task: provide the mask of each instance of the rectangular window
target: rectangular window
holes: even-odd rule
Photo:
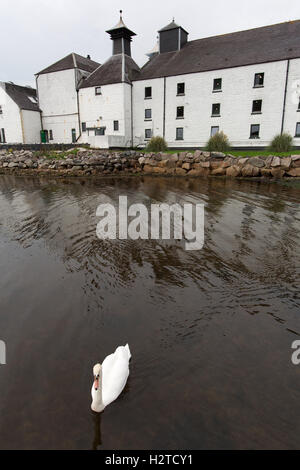
[[[211,137],[212,137],[218,133],[219,131],[219,126],[212,126],[211,129]]]
[[[95,136],[104,136],[105,134],[106,127],[105,129],[105,127],[101,127],[99,128],[95,128]]]
[[[117,120],[113,122],[114,130],[115,131],[119,131],[119,121]]]
[[[213,91],[222,91],[222,78],[216,78],[218,79],[214,79],[213,86]]]
[[[255,73],[254,86],[255,87],[263,87],[264,85],[264,73],[257,73],[256,75]]]
[[[220,116],[220,114],[221,104],[219,103],[217,104],[213,104],[212,107],[212,116]]]
[[[53,140],[53,132],[51,129],[49,132],[49,140]]]
[[[152,109],[145,109],[145,120],[151,120],[152,118]]]
[[[300,123],[299,121],[296,125],[296,132],[295,137],[300,137]]]
[[[151,99],[152,97],[152,87],[145,87],[145,99]]]
[[[1,104],[0,107],[0,114],[3,114],[3,110]]]
[[[298,110],[299,112],[300,110],[300,99],[299,97]],[[1,111],[0,113],[1,115]]]
[[[177,96],[184,95],[185,93],[185,83],[178,83],[177,86]]]
[[[86,124],[85,122],[82,122],[82,132],[86,132],[87,129]]]
[[[252,109],[252,113],[254,114],[261,113],[262,111],[262,100],[254,100],[253,102]]]
[[[145,139],[151,139],[152,137],[152,129],[145,129]]]
[[[176,140],[183,140],[183,129],[181,126],[180,128],[176,128]]]
[[[176,114],[177,119],[183,119],[184,117],[184,107],[182,106],[178,107],[177,108],[177,116]]]
[[[250,139],[259,139],[260,127],[260,125],[256,124],[252,125],[251,124],[250,135]]]
[[[102,90],[101,87],[95,87],[95,95],[101,95],[102,94]]]
[[[6,143],[5,136],[5,131],[3,127],[0,131],[0,143]]]

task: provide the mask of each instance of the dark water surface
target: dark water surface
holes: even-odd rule
[[[148,178],[144,179],[106,179],[96,182],[75,180],[69,183],[57,180],[0,176],[0,245],[1,255],[0,300],[0,338],[7,343],[7,366],[0,366],[0,448],[43,449],[107,449],[300,448],[300,368],[291,364],[291,343],[300,338],[299,280],[300,258],[300,190],[282,185],[242,182]],[[178,242],[134,241],[111,242],[97,240],[95,208],[108,197],[117,201],[119,195],[127,195],[130,202],[204,202],[206,207],[205,248],[198,252],[186,252]],[[130,345],[133,357],[129,382],[122,396],[99,417],[90,410],[93,365],[127,341]]]

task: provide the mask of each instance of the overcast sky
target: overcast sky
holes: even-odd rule
[[[106,0],[0,0],[1,11],[0,46],[0,81],[12,81],[18,84],[34,85],[34,74],[68,54],[74,52],[85,56],[89,53],[93,59],[102,63],[111,55],[111,40],[105,32],[119,21],[119,10],[123,9],[124,23],[138,35],[133,38],[132,51],[133,57],[139,65],[143,65],[147,59],[144,55],[154,47],[158,30],[170,22],[173,18],[190,33],[189,40],[257,27],[300,18],[300,0],[215,0],[211,1],[191,0]]]

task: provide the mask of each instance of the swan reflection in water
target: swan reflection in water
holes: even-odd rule
[[[98,413],[92,412],[92,417],[94,425],[94,438],[92,446],[92,450],[98,450],[98,448],[102,446],[102,442],[101,425],[102,414],[100,413]]]

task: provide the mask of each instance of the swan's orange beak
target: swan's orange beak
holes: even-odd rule
[[[99,386],[99,376],[95,377],[94,383],[94,387],[96,391],[98,390]]]

